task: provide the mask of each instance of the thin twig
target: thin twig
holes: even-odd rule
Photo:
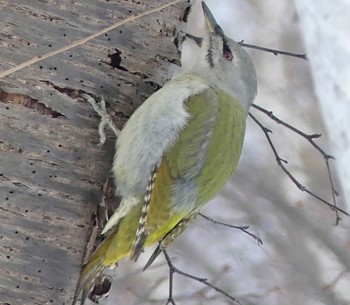
[[[321,134],[312,134],[310,135],[303,132],[291,125],[283,121],[275,116],[272,111],[270,111],[258,105],[252,103],[252,107],[262,112],[277,123],[282,125],[296,133],[304,138],[312,144],[324,157],[325,158],[330,159],[330,158],[334,159],[334,157],[326,153],[319,145],[314,142],[314,139],[317,138],[321,137]]]
[[[223,276],[229,272],[231,268],[226,265],[224,265],[221,271],[217,274],[213,280],[212,284],[217,284]],[[198,295],[208,300],[211,298],[208,296],[208,292],[212,289],[210,287],[206,286],[202,287],[204,288],[199,289],[196,293],[196,295]],[[216,294],[216,298],[218,297]]]
[[[120,26],[145,16],[156,12],[166,8],[184,0],[175,0],[161,6],[154,8],[142,13],[128,17],[121,21],[111,25],[103,29],[84,38],[78,40],[68,45],[51,52],[42,55],[38,55],[31,59],[25,62],[7,70],[0,73],[0,78],[7,76],[24,68],[32,65],[46,59],[84,44],[91,40],[108,32]]]
[[[330,183],[331,186],[332,200],[335,206],[337,206],[337,203],[336,196],[338,193],[334,186],[333,178],[331,173],[329,161],[329,158],[325,159],[325,161],[327,170]],[[341,218],[339,214],[338,210],[335,211],[336,215],[336,225],[338,225]]]
[[[344,210],[338,207],[324,199],[312,192],[299,182],[291,173],[285,166],[284,163],[288,163],[288,162],[280,157],[271,139],[270,134],[272,131],[260,123],[260,121],[255,118],[255,116],[250,113],[249,114],[249,115],[258,125],[261,128],[265,135],[273,152],[276,159],[278,165],[285,173],[298,188],[302,191],[307,193],[318,200],[330,207],[333,210],[339,211],[345,215],[350,216],[350,214]]]
[[[329,162],[330,159],[334,159],[334,157],[324,151],[319,145],[315,143],[314,139],[321,137],[321,134],[307,134],[298,129],[291,125],[283,121],[274,115],[273,112],[255,104],[253,104],[252,107],[262,112],[274,121],[279,124],[289,129],[295,133],[299,135],[308,141],[316,150],[320,152],[323,157],[324,158],[330,183],[332,196],[332,201],[334,206],[337,207],[336,194],[339,194],[335,188]],[[335,210],[336,216],[336,224],[338,224],[341,219],[338,210]]]
[[[170,261],[170,260],[165,250],[164,253],[164,254],[166,258],[169,268],[169,292],[168,299],[166,304],[168,305],[169,304],[176,305],[173,295],[173,278],[174,274],[176,271],[174,267]]]
[[[221,222],[216,220],[201,213],[198,213],[198,216],[199,215],[205,219],[215,224],[216,224],[232,228],[240,230],[245,233],[247,234],[257,241],[259,245],[263,245],[263,243],[262,239],[247,230],[249,227],[248,225],[242,226],[237,226]]]
[[[233,302],[239,305],[241,305],[240,301],[237,299],[233,297],[223,290],[216,286],[212,284],[205,278],[201,278],[187,273],[182,271],[173,265],[173,264],[169,256],[165,250],[163,250],[164,255],[168,264],[171,276],[170,278],[172,279],[174,273],[175,274],[176,273],[185,277],[189,278],[193,280],[201,283],[211,288],[217,292],[218,292]],[[173,288],[171,285],[171,291],[169,288],[169,296],[167,305],[168,304],[175,304],[174,301],[172,294],[173,292]],[[172,280],[171,283],[173,284]]]
[[[306,60],[308,60],[307,55],[305,54],[296,53],[283,51],[278,50],[259,46],[250,44],[244,43],[243,39],[239,44],[244,47],[255,49],[261,51],[272,53],[277,56],[278,55],[282,55],[294,57]],[[194,41],[199,47],[201,47],[203,39],[204,38],[200,37],[187,33],[186,32],[185,36],[190,39]]]
[[[308,60],[307,55],[305,54],[294,53],[290,52],[282,51],[274,49],[263,47],[258,46],[250,44],[244,43],[244,41],[240,41],[239,44],[244,47],[250,48],[262,51],[269,52],[277,56],[278,55],[282,55],[294,57],[306,60]]]

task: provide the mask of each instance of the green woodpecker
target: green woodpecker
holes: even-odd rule
[[[159,243],[158,250],[162,250],[176,238],[187,226],[203,206],[221,190],[235,169],[239,160],[244,139],[246,118],[257,91],[256,72],[251,58],[239,44],[225,35],[223,31],[204,2],[201,2],[206,22],[206,34],[202,41],[195,64],[190,71],[180,74],[166,84],[143,103],[129,119],[116,142],[116,151],[113,167],[117,195],[121,196],[121,203],[104,228],[103,234],[109,233],[106,238],[93,254],[83,268],[73,305],[82,291],[82,305],[97,278],[106,267],[114,267],[121,259],[128,258],[135,260],[146,247]]]

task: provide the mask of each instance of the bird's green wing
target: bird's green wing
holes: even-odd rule
[[[157,172],[152,189],[149,211],[147,217],[147,229],[149,234],[146,242],[146,246],[158,241],[171,231],[182,218],[187,217],[206,203],[222,189],[236,167],[240,157],[244,137],[246,113],[240,102],[221,90],[208,89],[189,98],[185,103],[191,118],[185,128],[181,131],[177,140],[174,144],[164,155],[163,160]]]
[[[124,257],[130,256],[136,259],[141,252],[144,246],[149,246],[161,240],[184,218],[188,218],[220,191],[236,167],[240,156],[244,135],[246,114],[244,109],[238,101],[223,91],[212,89],[207,89],[198,94],[190,97],[184,102],[191,117],[173,145],[165,152],[161,163],[155,170],[150,178],[143,204],[135,206],[120,222],[118,230],[110,240],[106,254],[105,263],[111,265]],[[139,232],[143,234],[141,239]]]

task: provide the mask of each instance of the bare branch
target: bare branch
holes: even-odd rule
[[[232,225],[218,221],[201,213],[198,213],[198,216],[199,215],[205,219],[215,224],[216,224],[232,228],[240,230],[245,233],[247,234],[257,241],[258,245],[263,245],[263,243],[262,239],[247,230],[249,227],[248,225],[242,226],[238,226]]]
[[[319,145],[315,143],[314,139],[321,137],[321,134],[307,134],[298,129],[291,125],[283,121],[274,115],[273,112],[255,104],[251,106],[262,112],[274,121],[279,124],[289,129],[295,133],[299,135],[308,141],[316,150],[320,152],[323,157],[324,158],[330,183],[332,196],[332,201],[334,206],[337,207],[337,203],[336,196],[338,193],[334,185],[333,179],[330,168],[329,159],[335,159],[333,156],[325,152]],[[338,224],[341,219],[339,215],[339,211],[335,209],[336,217],[336,224]]]
[[[240,301],[237,299],[233,297],[223,290],[216,286],[212,284],[205,278],[201,278],[187,273],[182,271],[173,265],[173,264],[169,256],[165,250],[163,250],[163,252],[169,267],[170,277],[169,286],[170,284],[169,291],[169,296],[167,304],[176,304],[173,298],[173,275],[176,273],[193,280],[201,283],[209,287],[218,292],[236,304],[241,305]]]
[[[323,135],[319,134],[312,134],[310,135],[303,132],[291,125],[285,122],[274,115],[273,112],[266,109],[258,105],[254,104],[253,103],[252,107],[262,112],[277,123],[282,125],[287,128],[296,133],[304,138],[322,154],[324,158],[329,159],[331,158],[334,159],[334,157],[328,154],[317,144],[314,141],[315,138],[319,138]]]
[[[306,60],[308,60],[307,55],[305,54],[301,54],[283,51],[278,50],[269,48],[262,47],[250,44],[244,43],[243,39],[239,44],[244,47],[250,48],[262,51],[269,52],[277,56],[278,55],[282,55],[294,57]]]
[[[176,305],[173,295],[173,278],[174,274],[176,271],[175,267],[172,264],[169,257],[168,256],[166,252],[167,251],[163,251],[169,267],[169,293],[168,300],[166,304],[168,305],[169,304]]]
[[[284,163],[288,163],[288,162],[280,157],[271,139],[270,134],[272,131],[261,124],[259,120],[257,120],[255,116],[250,113],[249,114],[249,115],[258,125],[261,128],[265,135],[273,152],[276,159],[278,165],[292,181],[300,190],[307,193],[318,200],[330,207],[331,209],[342,213],[345,215],[350,216],[349,213],[324,199],[321,197],[312,192],[299,182],[285,166]]]
[[[306,60],[308,60],[307,55],[305,54],[294,53],[290,52],[282,51],[274,49],[258,46],[250,44],[244,43],[243,39],[239,44],[244,47],[250,48],[271,53],[277,56],[278,55],[282,55],[294,57]],[[200,48],[202,43],[203,39],[202,37],[195,36],[191,34],[187,33],[186,32],[186,37],[192,40],[193,40]]]

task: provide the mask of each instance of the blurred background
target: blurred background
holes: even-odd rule
[[[244,149],[238,169],[220,195],[202,210],[203,214],[232,225],[250,225],[248,230],[261,238],[264,245],[258,245],[257,241],[241,231],[217,225],[199,217],[193,223],[168,251],[175,266],[191,274],[205,278],[240,301],[243,305],[282,305],[350,304],[350,273],[345,271],[350,268],[349,251],[350,246],[349,221],[345,216],[337,226],[335,213],[324,205],[298,189],[277,165],[275,158],[261,129],[252,119],[248,118],[248,123]],[[308,61],[296,58],[247,49],[254,61],[258,77],[258,94],[255,103],[273,112],[276,116],[308,134],[321,133],[322,137],[316,141],[326,152],[331,153],[314,90]],[[306,53],[299,25],[299,19],[293,1],[285,0],[205,0],[227,35],[239,41],[290,52]],[[279,125],[257,110],[250,110],[262,124],[273,131],[271,136],[280,156],[288,161],[287,167],[298,180],[310,190],[331,202],[331,189],[323,157],[304,139]],[[112,293],[107,304],[166,304],[168,296],[168,267],[162,254],[146,272],[140,271],[154,249],[148,249],[136,264],[124,261],[116,270]],[[233,304],[227,298],[200,283],[174,274],[174,297],[177,304]],[[199,0],[191,12],[188,32],[201,37],[205,28]],[[183,69],[190,67],[197,48],[193,41],[185,41],[183,48]],[[337,200],[342,203],[341,193]],[[336,180],[336,188],[341,192]],[[337,174],[333,171],[335,181]],[[330,166],[334,168],[334,160]]]

